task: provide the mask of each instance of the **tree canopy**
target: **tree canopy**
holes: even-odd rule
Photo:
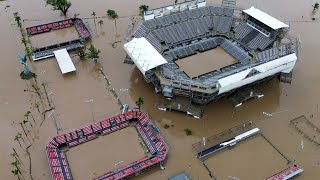
[[[60,10],[66,17],[66,14],[68,10],[71,6],[71,2],[67,0],[46,0],[46,4],[48,4],[52,6],[53,8],[53,10]]]
[[[144,101],[142,97],[139,97],[137,101],[135,102],[139,109],[140,110],[142,105],[144,104]]]
[[[113,10],[107,10],[107,16],[113,19],[118,19],[118,14]]]
[[[98,60],[100,56],[98,55],[102,52],[100,50],[95,48],[93,45],[94,44],[91,44],[88,50],[89,52],[87,54],[87,58],[89,58],[95,61],[96,63],[97,61]]]
[[[141,5],[139,8],[140,12],[143,13],[149,9],[149,6],[147,5]]]

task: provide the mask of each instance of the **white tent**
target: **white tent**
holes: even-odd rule
[[[253,7],[252,7],[248,9],[243,11],[245,13],[251,16],[261,22],[275,30],[279,29],[280,28],[286,28],[290,27],[286,24],[285,24],[277,19],[265,13],[260,10]]]
[[[57,61],[62,73],[63,74],[71,72],[76,71],[76,69],[66,49],[62,49],[60,50],[54,51],[54,54],[57,60]]]
[[[126,52],[130,57],[141,72],[145,75],[146,72],[151,69],[161,65],[167,63],[166,59],[164,59],[162,55],[143,37],[141,38],[134,38],[129,42],[123,45]]]

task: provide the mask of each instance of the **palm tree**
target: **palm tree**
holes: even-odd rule
[[[13,175],[18,177],[18,180],[22,180],[21,179],[19,175],[19,170],[17,169],[15,169],[11,171]]]
[[[113,10],[107,10],[107,16],[110,18],[115,20],[115,24],[116,34],[117,36],[117,25],[116,21],[118,18],[118,14]]]
[[[100,19],[98,22],[98,23],[101,27],[104,22],[103,21],[103,20]]]
[[[93,11],[91,15],[92,16],[93,16],[95,26],[96,28],[96,23],[95,19],[96,15],[96,12]]]
[[[96,30],[97,33],[97,29],[96,18],[96,14],[97,16],[96,12],[93,11],[91,15],[93,17],[94,27]]]
[[[40,108],[39,102],[37,101],[35,101],[34,104],[34,106],[37,110],[41,117],[41,113],[39,108]]]
[[[17,25],[20,29],[20,31],[22,26],[21,22],[21,18],[18,13],[19,12],[14,12],[16,13],[12,13],[14,14],[14,18],[17,23]]]
[[[27,118],[28,121],[29,119],[30,114],[31,115],[33,122],[36,124],[35,120],[31,112],[32,111],[27,111],[25,115],[23,116]]]
[[[33,131],[33,127],[32,123],[30,123],[31,122],[27,120],[23,120],[23,122],[25,126],[26,127],[27,127],[26,123],[29,123],[30,127],[31,125],[31,127]],[[28,131],[29,132],[30,132],[29,128]]]
[[[93,60],[94,60],[95,64],[96,63],[100,56],[98,55],[102,52],[100,50],[95,48],[93,45],[94,44],[91,44],[88,50],[90,51],[87,53],[87,57]]]
[[[135,102],[139,109],[140,110],[142,105],[144,104],[144,101],[142,97],[139,97],[137,101]]]
[[[15,149],[16,148],[12,148],[15,155],[16,156],[19,158],[20,158],[18,154]]]
[[[11,156],[15,158],[16,161],[19,161],[20,164],[20,162],[18,158],[17,159],[18,155],[14,152],[10,154]]]
[[[317,1],[313,6],[313,11],[315,11],[319,9],[319,3]]]
[[[145,11],[146,11],[150,8],[149,7],[148,5],[141,5],[139,8],[141,14],[143,15]]]
[[[17,160],[11,163],[11,165],[15,167],[18,171],[21,175],[21,172],[18,166],[19,164],[20,166],[20,162]]]
[[[27,133],[23,125],[25,123],[21,122],[18,124],[20,124],[26,137],[27,137]]]
[[[15,136],[14,140],[18,142],[21,148],[22,149],[23,149],[20,141],[20,138],[22,138],[22,135],[23,134],[19,133]]]

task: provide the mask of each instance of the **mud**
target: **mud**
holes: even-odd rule
[[[309,117],[311,122],[320,128],[319,111],[320,72],[318,67],[320,63],[317,59],[320,46],[318,42],[320,26],[319,21],[319,12],[312,16],[312,10],[313,1],[284,0],[280,1],[242,0],[237,2],[239,8],[248,8],[253,5],[284,21],[291,26],[290,34],[299,37],[302,43],[302,49],[299,60],[294,70],[292,84],[280,84],[277,78],[256,87],[266,96],[257,100],[249,101],[238,108],[234,108],[224,99],[209,104],[203,107],[205,112],[203,118],[199,120],[177,112],[161,112],[153,106],[164,97],[155,93],[153,85],[145,83],[141,73],[132,65],[122,64],[126,54],[122,48],[127,30],[133,16],[138,16],[138,7],[142,4],[147,4],[152,8],[170,4],[175,2],[167,0],[156,1],[136,0],[103,1],[93,0],[89,1],[72,1],[72,6],[67,14],[69,18],[78,12],[93,32],[92,43],[102,51],[98,64],[88,60],[83,62],[77,57],[71,57],[77,69],[76,73],[63,76],[54,58],[33,62],[28,62],[32,71],[38,74],[38,83],[48,83],[48,91],[56,108],[54,112],[54,117],[62,129],[57,132],[62,133],[111,116],[120,112],[116,100],[106,88],[105,83],[97,69],[102,67],[112,83],[112,86],[122,99],[132,106],[138,97],[143,96],[145,103],[142,107],[157,125],[170,147],[168,159],[165,170],[156,168],[136,178],[143,179],[161,180],[184,170],[194,179],[205,180],[210,178],[207,171],[195,156],[191,145],[205,137],[218,133],[237,125],[251,120],[261,129],[263,134],[287,156],[306,170],[296,180],[314,180],[320,176],[320,154],[319,147],[304,139],[302,135],[295,130],[289,127],[290,120],[304,114]],[[17,133],[22,131],[19,124],[24,118],[26,111],[30,110],[39,124],[42,120],[36,109],[29,106],[38,98],[35,94],[22,91],[31,87],[31,83],[21,80],[19,76],[22,69],[16,55],[16,50],[23,52],[24,48],[22,44],[19,30],[16,26],[13,17],[13,12],[18,12],[24,20],[23,27],[64,19],[58,11],[52,11],[50,6],[45,6],[44,0],[18,1],[9,0],[0,2],[1,41],[0,92],[0,134],[0,179],[18,179],[11,174],[13,159],[10,155],[13,146],[17,151],[23,164],[21,168],[25,179],[30,179],[28,173],[28,158],[14,138]],[[47,117],[42,126],[32,130],[30,140],[32,144],[30,151],[32,159],[32,171],[33,179],[37,180],[50,179],[51,177],[44,149],[48,141],[57,134],[53,116]],[[250,167],[244,167],[242,171],[234,170],[227,165],[215,162],[213,166],[208,167],[214,172],[218,171],[224,175],[221,179],[227,179],[225,175],[245,178],[250,180],[263,179],[268,174],[285,168],[284,162],[273,159],[274,153],[267,153],[272,150],[257,148],[257,156],[266,155],[260,158],[261,164],[257,163],[254,176],[249,176],[252,171]],[[241,155],[228,156],[219,153],[219,161],[245,163],[243,157],[249,157],[261,142],[245,146],[249,151],[242,151],[240,146]],[[119,15],[117,22],[117,34],[121,35],[116,37],[114,21],[103,17],[104,25],[95,25],[91,15],[94,10],[98,17],[105,16],[107,9],[115,9]],[[185,136],[184,128],[191,128],[193,136]],[[110,45],[115,41],[121,41],[115,49]],[[92,169],[102,168],[100,163],[92,165]],[[272,113],[273,117],[265,117],[262,112]],[[165,123],[175,126],[168,129],[163,128]],[[208,1],[208,4],[220,4],[221,1]],[[30,144],[26,139],[26,144],[22,143],[23,148]],[[299,147],[302,139],[304,143],[304,148]],[[122,87],[130,90],[122,93]],[[84,103],[89,99],[93,99],[92,103]],[[262,166],[262,162],[268,164],[266,168]],[[318,20],[312,21],[313,16]],[[11,6],[5,9],[6,4]]]

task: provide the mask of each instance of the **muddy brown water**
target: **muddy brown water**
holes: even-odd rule
[[[205,112],[201,121],[180,113],[159,111],[153,106],[157,101],[162,99],[162,95],[154,93],[154,87],[146,83],[138,70],[132,65],[123,64],[125,53],[122,48],[128,25],[133,15],[137,15],[139,5],[146,4],[153,8],[174,3],[168,0],[152,1],[142,0],[124,1],[103,1],[93,0],[89,1],[72,1],[72,6],[67,14],[71,17],[76,13],[80,13],[80,17],[90,17],[93,11],[97,12],[97,17],[104,16],[108,9],[113,9],[117,11],[120,17],[117,21],[117,30],[121,37],[115,37],[114,21],[103,17],[104,24],[95,26],[93,19],[85,19],[93,34],[92,43],[102,51],[98,65],[90,61],[81,61],[76,57],[72,57],[77,69],[76,73],[62,76],[55,58],[51,58],[37,62],[29,63],[32,70],[38,74],[38,80],[39,84],[46,82],[55,107],[54,116],[47,117],[42,126],[31,131],[32,137],[32,145],[29,150],[32,158],[32,175],[34,180],[51,179],[51,177],[44,149],[49,139],[57,134],[55,123],[61,128],[60,133],[69,131],[120,112],[115,100],[111,93],[106,90],[106,85],[97,69],[101,67],[112,82],[112,86],[122,99],[132,105],[139,96],[143,97],[145,101],[143,108],[157,125],[170,147],[165,170],[154,169],[143,174],[135,179],[165,179],[181,171],[186,171],[192,179],[209,180],[208,173],[199,160],[195,159],[195,154],[192,150],[191,145],[205,137],[215,134],[239,124],[251,120],[256,123],[266,137],[287,156],[306,170],[296,179],[311,180],[319,179],[320,155],[319,147],[311,143],[294,129],[289,127],[290,120],[304,114],[316,125],[320,128],[319,111],[319,83],[320,79],[318,53],[320,46],[318,41],[320,26],[318,20],[312,22],[311,17],[319,18],[319,11],[315,15],[311,14],[313,1],[284,0],[278,1],[247,0],[237,1],[238,7],[243,8],[248,8],[253,5],[288,23],[291,27],[290,34],[300,37],[303,46],[300,56],[300,60],[294,70],[292,84],[281,84],[275,79],[256,87],[266,95],[255,101],[250,101],[235,109],[224,99],[209,104],[203,107]],[[34,93],[22,92],[30,86],[30,82],[26,82],[20,79],[19,74],[22,69],[16,55],[16,50],[23,52],[20,33],[13,20],[13,13],[18,11],[24,21],[25,27],[52,21],[63,19],[58,11],[51,11],[50,6],[45,7],[45,2],[41,0],[21,1],[8,0],[0,3],[1,40],[0,93],[0,135],[0,179],[18,179],[11,174],[13,168],[10,164],[14,159],[10,155],[12,147],[17,150],[23,164],[21,168],[25,179],[30,179],[28,173],[28,159],[26,155],[14,140],[15,133],[22,132],[19,122],[23,121],[23,116],[37,97]],[[213,163],[209,168],[221,179],[229,179],[228,176],[243,177],[242,179],[263,179],[267,175],[286,167],[282,160],[271,158],[278,155],[268,148],[262,148],[263,142],[256,142],[251,139],[235,148],[236,154],[230,155],[226,152],[220,154],[212,159]],[[251,155],[264,156],[258,158],[254,168],[245,165],[241,171],[234,166],[228,166],[227,162],[246,163],[244,158]],[[36,109],[30,108],[38,124],[42,121]],[[185,136],[183,129],[190,128],[193,132],[193,136]],[[113,49],[110,44],[116,40],[122,41]],[[273,117],[265,117],[262,112],[274,113]],[[163,128],[164,124],[171,124],[175,126],[168,129]],[[104,166],[100,163],[92,165],[98,169]],[[209,4],[219,4],[221,1],[209,1]],[[304,143],[304,148],[299,147],[302,139]],[[128,92],[119,91],[124,88],[128,88]],[[92,104],[85,102],[93,98]],[[5,10],[6,4],[11,6]],[[26,146],[22,141],[22,147]]]
[[[220,68],[228,66],[237,63],[237,62],[232,56],[227,53],[220,47],[217,47],[213,49],[205,52],[199,53],[195,54],[197,55],[187,57],[176,61],[176,63],[180,68],[182,70],[191,78],[193,78],[201,75],[215,70],[219,70]]]
[[[79,39],[79,36],[77,32],[75,27],[68,27],[68,28],[52,31],[51,31],[47,33],[42,33],[37,35],[31,36],[29,38],[34,49],[35,48],[39,48],[48,46],[74,40]]]
[[[101,136],[93,141],[91,141],[69,149],[66,153],[68,161],[70,165],[71,173],[75,179],[92,179],[96,177],[104,174],[111,171],[114,171],[121,166],[127,165],[141,158],[146,156],[142,148],[139,143],[138,134],[134,127],[127,127],[109,135]],[[102,165],[97,168],[96,164]]]

